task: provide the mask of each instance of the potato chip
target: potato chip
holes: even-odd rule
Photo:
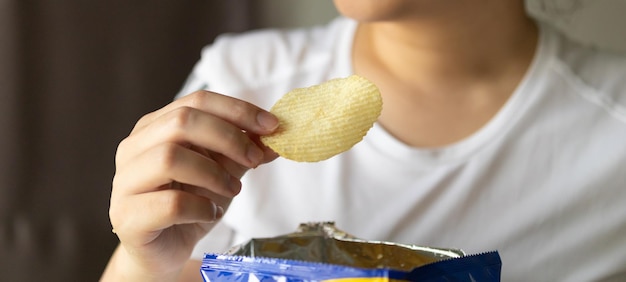
[[[378,88],[365,78],[355,75],[344,78],[333,79],[321,84],[305,88],[297,88],[284,95],[270,110],[279,120],[280,124],[275,133],[261,137],[261,141],[281,156],[288,159],[301,162],[313,162],[322,161],[349,149],[361,141],[381,113],[382,107],[382,100]]]

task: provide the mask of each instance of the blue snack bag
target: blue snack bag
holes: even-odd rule
[[[204,259],[201,269],[202,276],[205,282],[222,281],[236,282],[259,281],[278,281],[285,282],[308,281],[341,282],[390,282],[413,281],[500,281],[501,262],[497,251],[481,254],[473,255],[441,261],[418,267],[409,272],[386,268],[361,268],[338,265],[292,260],[207,254]]]
[[[247,243],[235,247],[226,254],[206,254],[200,271],[205,281],[300,281],[357,282],[444,281],[500,281],[501,261],[497,251],[473,255],[465,255],[461,250],[435,248],[375,241],[364,241],[339,230],[330,222],[301,224],[297,232],[271,238],[252,239]]]
[[[400,271],[388,269],[379,269],[375,268],[371,269],[350,267],[339,265],[285,259],[233,256],[207,254],[204,259],[201,271],[204,281],[286,281],[387,281],[405,281],[400,279],[407,274]]]
[[[408,281],[426,281],[430,282],[465,281],[500,281],[501,275],[501,269],[502,263],[498,251],[492,251],[486,253],[471,255],[453,259],[445,260],[419,267],[410,272],[405,278]]]

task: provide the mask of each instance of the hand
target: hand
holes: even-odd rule
[[[278,156],[260,143],[258,136],[272,132],[278,125],[278,120],[271,114],[249,103],[208,91],[198,91],[171,103],[164,107],[141,118],[128,137],[120,143],[116,156],[116,173],[114,178],[109,215],[114,231],[119,237],[121,244],[110,262],[104,277],[113,272],[120,272],[126,275],[153,275],[157,277],[173,277],[182,269],[196,243],[211,229],[227,208],[233,198],[241,189],[240,177],[249,169],[274,159]]]

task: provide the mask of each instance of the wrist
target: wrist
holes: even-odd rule
[[[177,281],[182,269],[172,270],[166,272],[156,271],[150,269],[139,263],[120,245],[117,248],[105,270],[100,281],[104,282],[109,281],[134,281],[157,282]]]

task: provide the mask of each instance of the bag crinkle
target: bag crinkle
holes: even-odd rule
[[[389,242],[367,241],[356,238],[334,227],[333,222],[301,224],[298,231],[278,237],[253,239],[246,243],[235,247],[225,254],[206,254],[200,271],[205,281],[285,281],[370,282],[431,281],[500,281],[501,260],[497,250],[480,254],[466,255],[461,250],[437,248],[398,244]]]

